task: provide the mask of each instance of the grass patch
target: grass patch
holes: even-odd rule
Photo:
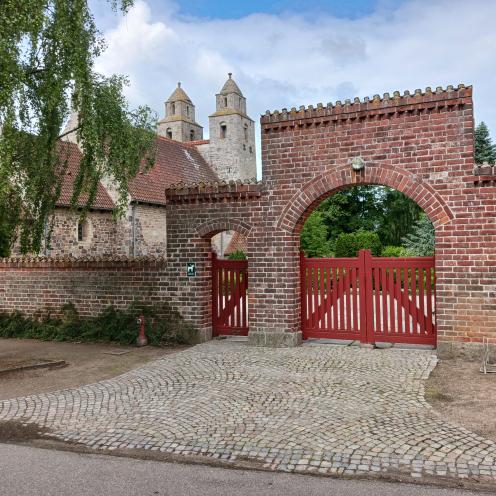
[[[431,401],[448,402],[452,402],[453,400],[450,396],[445,394],[440,391],[435,387],[431,386],[427,386],[425,390],[425,396],[426,400]]]
[[[171,311],[166,304],[153,306],[139,302],[135,302],[123,311],[110,305],[99,315],[95,317],[81,317],[72,303],[67,303],[56,313],[47,310],[35,316],[27,316],[19,312],[11,313],[0,313],[0,338],[30,338],[44,340],[90,342],[109,342],[130,345],[135,343],[138,332],[137,318],[140,314],[145,316],[145,329],[149,344],[155,346],[163,346],[173,344],[189,344],[195,342],[197,337],[197,330],[185,321],[178,312]]]

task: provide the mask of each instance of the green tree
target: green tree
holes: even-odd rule
[[[380,208],[382,212],[377,231],[383,245],[392,245],[397,246],[401,244],[402,238],[411,232],[422,211],[418,204],[399,191],[389,188],[382,188],[382,194],[380,197]]]
[[[381,253],[382,247],[380,239],[377,233],[369,231],[359,231],[352,233],[343,233],[338,236],[335,245],[335,257],[356,257],[360,249],[369,249],[373,256],[379,256]]]
[[[328,240],[328,230],[326,225],[324,222],[322,213],[318,210],[312,212],[302,228],[300,240],[301,245],[301,249],[307,257],[324,257],[332,255]]]
[[[44,234],[45,222],[54,208],[60,193],[61,182],[69,157],[61,157],[57,150],[57,144],[61,137],[61,129],[72,108],[80,118],[75,129],[85,156],[75,181],[72,203],[75,208],[79,198],[87,198],[86,209],[94,200],[99,180],[105,175],[113,177],[120,193],[116,213],[122,213],[126,200],[128,182],[137,172],[144,156],[150,164],[153,159],[155,117],[147,106],[131,110],[123,96],[123,87],[128,81],[122,76],[104,77],[94,71],[94,61],[103,51],[105,44],[97,29],[86,0],[1,0],[0,10],[0,211],[17,210],[6,230],[11,244],[14,232],[19,233],[22,252],[39,251]],[[110,0],[111,8],[127,12],[134,0]]]
[[[475,141],[474,145],[475,157],[475,162],[479,164],[486,162],[494,164],[496,160],[496,146],[492,142],[487,125],[483,121],[476,127],[474,135]]]
[[[403,245],[409,256],[433,256],[435,249],[435,233],[434,226],[425,213],[422,213],[414,228],[412,233],[408,234],[403,240]]]

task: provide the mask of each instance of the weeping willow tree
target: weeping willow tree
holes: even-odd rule
[[[81,207],[81,198],[85,198],[82,213],[89,208],[95,199],[98,182],[104,176],[112,177],[120,194],[116,210],[117,215],[122,212],[126,203],[128,182],[138,171],[142,160],[153,161],[155,116],[148,107],[130,108],[122,93],[127,78],[116,75],[107,78],[95,72],[94,61],[106,48],[86,0],[1,0],[0,5],[0,163],[0,247],[11,244],[15,235],[19,235],[22,252],[39,252],[45,232],[46,221],[53,211],[60,193],[62,180],[69,156],[59,153],[59,142],[63,135],[62,128],[72,111],[79,115],[74,128],[84,156],[74,184],[74,190],[71,202],[74,208]],[[132,4],[132,0],[114,0],[109,2],[109,8],[126,13]]]

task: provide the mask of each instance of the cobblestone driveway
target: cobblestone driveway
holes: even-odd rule
[[[424,383],[436,362],[435,354],[425,351],[397,350],[375,350],[324,345],[285,349],[251,348],[244,344],[223,341],[206,343],[167,357],[113,379],[75,389],[0,402],[0,419],[19,419],[48,427],[55,437],[97,448],[142,448],[180,454],[196,454],[228,460],[251,458],[277,470],[348,474],[401,470],[418,477],[428,474],[496,480],[496,445],[462,428],[454,426],[440,418],[429,408],[424,399]]]

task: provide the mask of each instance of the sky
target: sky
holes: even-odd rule
[[[463,84],[474,86],[475,121],[485,120],[496,139],[496,106],[494,102],[496,71],[496,0],[242,0],[135,0],[135,5],[126,16],[114,13],[103,0],[89,0],[97,22],[107,42],[107,51],[97,60],[96,69],[105,74],[119,73],[129,76],[130,86],[125,90],[131,106],[148,105],[163,117],[164,103],[179,81],[196,106],[196,116],[208,138],[208,116],[215,110],[215,98],[230,71],[247,99],[248,114],[257,122],[265,111],[334,101],[421,88]]]

